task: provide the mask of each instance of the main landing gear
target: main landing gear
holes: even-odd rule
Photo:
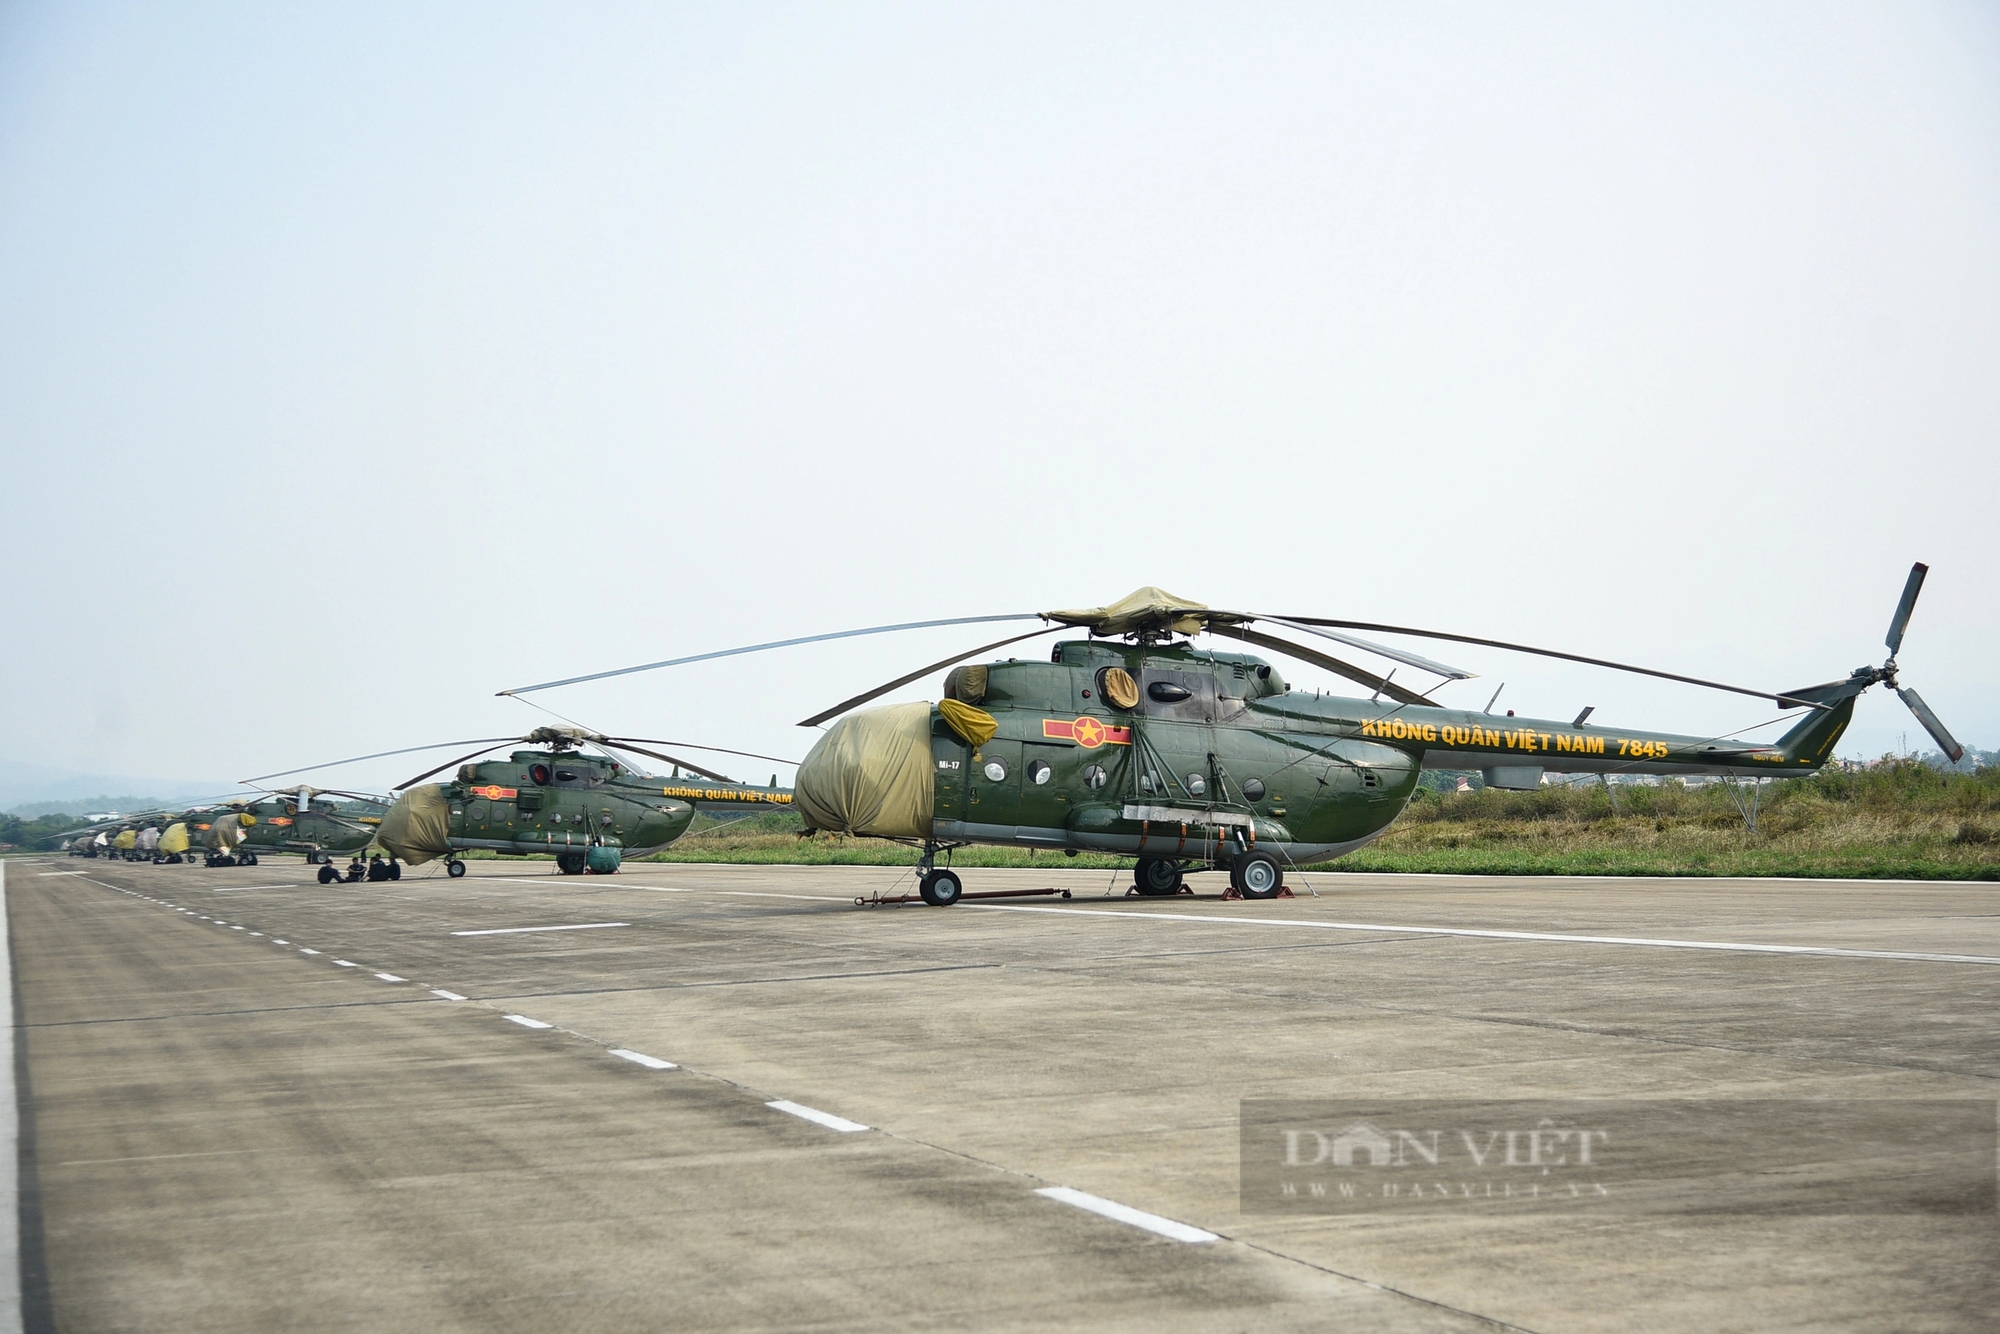
[[[1136,893],[1144,897],[1165,897],[1182,893],[1184,886],[1184,870],[1181,864],[1164,858],[1141,857],[1136,864],[1134,874]]]

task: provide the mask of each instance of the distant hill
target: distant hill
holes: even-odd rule
[[[238,785],[222,780],[197,780],[91,773],[44,765],[0,759],[0,809],[28,818],[51,813],[88,813],[110,809],[124,810],[186,804],[236,790]],[[110,794],[147,794],[142,796]]]

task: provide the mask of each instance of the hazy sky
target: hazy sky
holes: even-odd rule
[[[1149,582],[1219,606],[1436,625],[1786,689],[1882,660],[1884,627],[1912,559],[1934,566],[1901,659],[1905,674],[1967,743],[2000,747],[1995,501],[2000,437],[2000,11],[1989,5],[628,5],[16,4],[0,9],[0,699],[0,757],[163,776],[234,777],[365,751],[529,728],[545,716],[492,692],[529,681],[849,625],[1103,603]],[[981,638],[976,627],[789,651],[537,697],[604,730],[803,755],[796,718]],[[1470,649],[1430,648],[1483,674],[1439,698],[1565,717],[1719,734],[1773,715],[1757,702]],[[1843,754],[1928,742],[1893,697],[1867,695]],[[414,770],[400,760],[326,777],[387,784]]]

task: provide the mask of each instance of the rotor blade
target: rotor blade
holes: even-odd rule
[[[1913,564],[1891,623],[1885,641],[1892,658],[1899,652],[1906,628],[1928,571],[1928,566],[1920,562]]]
[[[1353,665],[1311,649],[1239,626],[1210,628],[1212,634],[1241,638],[1247,642],[1308,662],[1385,694],[1403,704],[1437,707],[1434,701]]]
[[[444,763],[405,782],[393,785],[395,791],[405,791],[428,778],[446,769],[490,752],[500,746],[517,742],[521,738],[506,738]]]
[[[1412,667],[1453,680],[1473,679],[1477,674],[1429,659],[1417,654],[1353,637],[1343,635],[1278,617],[1261,617],[1264,619],[1372,653]]]
[[[358,793],[332,789],[318,789],[319,794],[344,798],[369,804],[385,806],[391,804],[384,796]]]
[[[313,771],[319,769],[386,757],[467,744],[476,744],[469,739],[388,751],[262,775],[241,782],[246,786],[268,779]],[[502,738],[498,739],[486,739],[487,743],[496,745],[519,738]]]
[[[650,745],[670,745],[707,752],[728,754],[771,761],[795,767],[800,762],[761,754],[669,740],[637,738],[606,737],[605,741],[613,743],[628,742],[637,742]]]
[[[629,744],[613,744],[608,741],[604,743],[597,743],[606,749],[626,750],[669,762],[707,778],[720,782],[735,784],[734,780],[725,775],[708,770],[683,759],[666,753],[653,751]]]
[[[952,666],[976,655],[1028,639],[1073,628],[1065,624],[1045,628],[978,647],[926,666],[855,697],[800,722],[798,726],[815,727],[827,720],[940,669]]]
[[[1814,709],[1825,710],[1830,706],[1763,691],[1622,663],[1504,641],[1385,624],[1303,617],[1286,618],[1303,624],[1329,626],[1409,635],[1496,648],[1565,660],[1690,684],[1774,701],[1786,707],[1796,707],[1802,702],[1810,703]]]
[[[1906,705],[1954,764],[1963,759],[1964,749],[1952,736],[1914,689],[1900,688],[1896,691]]]
[[[519,695],[556,687],[678,665],[828,640],[924,628],[1015,620],[1042,619],[1037,613],[952,618],[872,627],[789,639],[711,652],[557,680],[495,692],[500,695]]]

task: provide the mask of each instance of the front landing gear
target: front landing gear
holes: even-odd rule
[[[1231,888],[1245,899],[1275,899],[1284,894],[1283,873],[1275,858],[1266,853],[1253,852],[1234,858],[1230,865]]]
[[[452,878],[462,878],[466,873],[466,866],[462,860],[452,859],[447,862],[446,867],[448,876]]]
[[[962,884],[958,876],[950,869],[933,867],[922,874],[919,892],[923,901],[932,906],[952,906],[958,902],[962,894]]]

